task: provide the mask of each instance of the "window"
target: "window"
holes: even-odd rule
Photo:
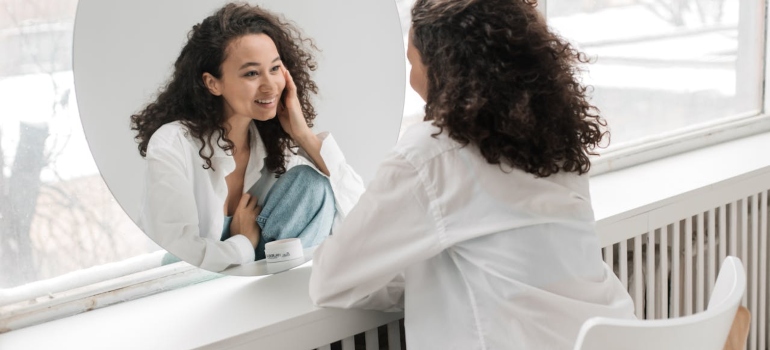
[[[583,83],[593,86],[592,100],[608,123],[612,135],[610,147],[604,152],[609,155],[614,151],[631,149],[635,152],[652,145],[652,140],[675,140],[678,135],[701,130],[704,135],[729,128],[726,122],[760,116],[763,111],[764,56],[764,7],[761,1],[713,0],[540,0],[538,6],[545,9],[550,27],[593,59],[594,63],[584,66]],[[422,119],[424,102],[408,87],[408,80],[402,129]],[[415,0],[397,0],[405,43],[410,23],[410,9]],[[653,155],[660,158],[671,153],[664,150]],[[748,132],[757,132],[764,129],[754,128]],[[678,146],[678,152],[688,149]]]
[[[6,290],[33,282],[51,278],[86,268],[146,254],[160,249],[141,232],[116,203],[100,176],[91,156],[80,123],[74,94],[71,56],[73,25],[77,0],[0,0],[0,60],[0,200],[0,267],[0,290]],[[0,300],[1,308],[8,300]]]
[[[593,100],[608,121],[612,135],[612,147],[617,148],[655,136],[698,127],[724,119],[758,114],[762,111],[763,51],[759,44],[763,39],[762,7],[758,1],[718,0],[670,0],[664,1],[642,0],[605,0],[599,1],[547,0],[547,13],[549,24],[559,33],[574,43],[595,61],[584,76],[584,83],[594,86]]]

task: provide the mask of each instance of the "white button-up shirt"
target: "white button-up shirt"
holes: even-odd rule
[[[406,335],[408,349],[572,349],[582,322],[593,316],[634,318],[632,300],[617,278],[602,260],[590,198],[587,176],[563,172],[542,179],[511,167],[488,164],[474,145],[463,147],[443,133],[436,138],[430,137],[439,130],[425,121],[410,128],[380,168],[358,203],[350,212],[341,227],[316,250],[310,282],[310,298],[320,306],[375,309],[390,311],[405,309]]]
[[[147,147],[146,160],[147,167],[144,193],[139,225],[149,237],[172,254],[187,262],[212,271],[221,271],[229,266],[254,261],[255,253],[250,241],[244,235],[235,235],[224,241],[220,241],[224,222],[224,205],[228,192],[225,177],[235,169],[235,162],[231,154],[215,146],[211,160],[213,169],[203,169],[205,162],[198,153],[202,143],[192,136],[179,121],[163,125],[153,134]],[[335,198],[336,207],[335,226],[341,221],[355,203],[364,189],[362,180],[346,162],[344,156],[331,135],[327,133],[317,135],[322,140],[321,155],[330,173],[329,179]],[[244,179],[244,192],[257,190],[251,187],[259,180],[267,152],[255,125],[250,123],[250,155]],[[287,155],[287,170],[295,166],[305,164],[318,170],[300,149],[300,155]]]

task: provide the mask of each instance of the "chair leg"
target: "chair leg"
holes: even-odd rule
[[[750,325],[751,317],[749,310],[745,306],[740,306],[737,312],[725,345],[723,350],[745,350]]]

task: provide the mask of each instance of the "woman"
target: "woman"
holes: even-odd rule
[[[582,322],[593,316],[634,318],[632,300],[617,278],[602,261],[590,199],[588,178],[589,156],[605,135],[603,120],[597,115],[577,77],[577,65],[587,60],[571,46],[549,30],[530,0],[417,0],[412,11],[412,25],[407,54],[411,64],[410,85],[426,102],[426,121],[408,129],[339,229],[315,251],[309,296],[320,306],[405,311],[406,342],[410,349],[572,349]]]
[[[317,87],[309,75],[316,67],[312,57],[301,45],[305,42],[298,30],[275,15],[256,6],[228,4],[193,28],[175,64],[172,78],[155,100],[131,118],[140,153],[147,161],[147,177],[140,225],[149,236],[172,254],[192,264],[215,271],[264,257],[264,243],[276,239],[299,237],[305,247],[317,245],[328,235],[333,222],[344,216],[363,190],[362,180],[348,165],[331,135],[324,133],[315,135],[310,128],[316,115],[309,94],[317,92]]]

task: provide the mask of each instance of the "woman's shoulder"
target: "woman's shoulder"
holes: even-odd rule
[[[177,120],[178,121],[173,121],[162,125],[153,135],[153,137],[156,135],[168,136],[173,135],[177,135],[187,133],[188,129],[182,122]]]
[[[407,129],[399,140],[394,150],[408,159],[423,162],[427,161],[441,154],[458,150],[463,147],[447,135],[448,131],[442,130],[430,121],[425,121],[412,125]]]
[[[151,149],[164,148],[171,147],[176,144],[181,140],[187,139],[189,132],[187,127],[179,121],[173,121],[163,125],[153,133],[148,144],[148,151]]]

